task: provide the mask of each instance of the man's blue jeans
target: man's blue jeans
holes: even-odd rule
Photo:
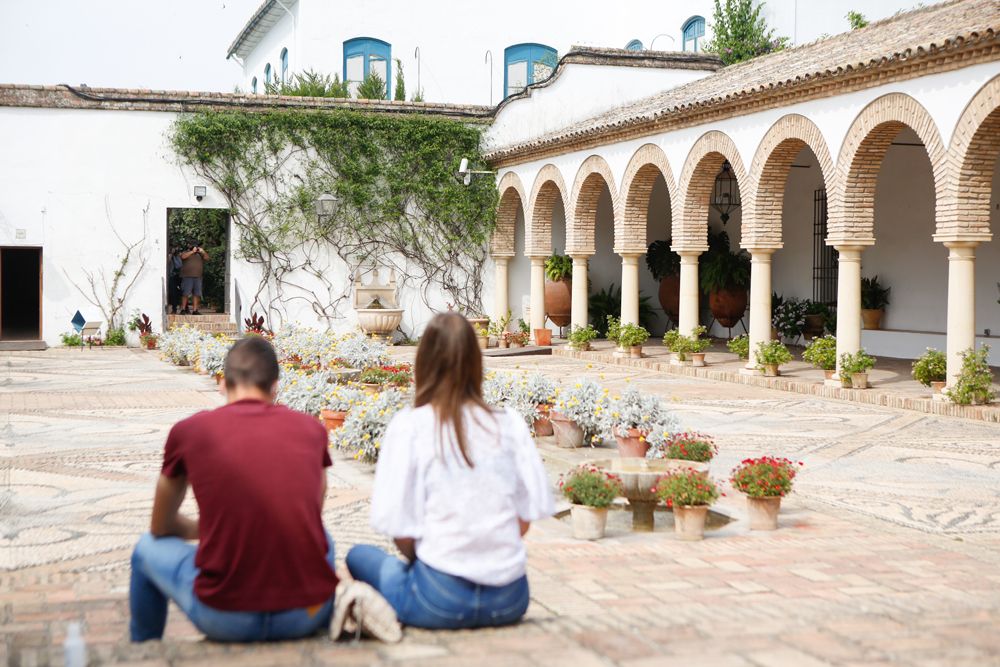
[[[394,608],[401,623],[412,626],[433,629],[452,629],[507,625],[518,621],[526,612],[529,602],[529,589],[526,575],[505,586],[494,587],[479,585],[458,577],[437,571],[418,560],[410,565],[376,547],[368,545],[357,545],[348,552],[346,563],[352,577],[369,584],[379,591]]]
[[[293,639],[307,636],[328,628],[332,616],[333,598],[311,611],[304,608],[270,612],[246,612],[217,610],[202,603],[194,593],[194,583],[199,571],[195,564],[196,545],[175,537],[156,538],[148,533],[141,537],[132,555],[130,591],[130,632],[132,641],[139,642],[162,637],[167,619],[168,601],[173,600],[199,630],[211,640],[241,642]],[[334,568],[334,544],[328,535],[329,544],[328,561]]]

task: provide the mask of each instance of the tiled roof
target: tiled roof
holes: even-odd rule
[[[836,77],[884,67],[900,62],[932,57],[980,42],[995,44],[1000,16],[1000,0],[953,0],[895,16],[855,30],[724,68],[708,76],[590,118],[537,138],[514,144],[487,147],[487,160],[498,161],[639,126],[664,122],[689,112],[803,86],[808,86]]]

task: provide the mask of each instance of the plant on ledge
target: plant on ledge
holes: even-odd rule
[[[989,356],[990,346],[985,345],[978,350],[971,348],[961,353],[962,367],[959,375],[953,387],[945,391],[946,396],[954,402],[961,405],[990,403],[997,395],[992,386],[993,376],[989,364]]]
[[[778,367],[791,361],[793,357],[785,345],[779,341],[772,340],[765,342],[758,342],[756,350],[756,359],[759,369],[763,371],[765,375],[772,376],[776,376],[779,374]]]
[[[714,53],[720,57],[726,66],[784,49],[789,43],[788,37],[775,37],[773,28],[768,27],[765,17],[760,14],[764,3],[758,3],[753,0],[715,0],[712,27],[713,39],[704,45],[704,50],[709,53]]]
[[[573,349],[582,351],[589,350],[591,341],[597,338],[598,334],[594,327],[590,325],[582,328],[578,325],[573,327],[568,336],[569,344]]]
[[[692,471],[686,471],[673,474],[663,477],[659,480],[655,488],[656,495],[669,507],[673,508],[691,506],[710,505],[717,500],[720,494],[714,482],[698,472]]]
[[[705,326],[698,326],[689,337],[681,335],[671,336],[670,350],[676,354],[678,361],[687,361],[689,355],[703,355],[706,350],[711,346],[711,338],[701,338],[707,331]]]
[[[914,379],[924,386],[929,387],[936,382],[945,382],[947,378],[947,363],[946,354],[933,348],[927,348],[926,352],[912,363],[912,375]]]
[[[618,343],[623,348],[641,347],[649,337],[649,332],[644,327],[631,323],[627,323],[620,326],[618,333]]]
[[[847,387],[849,382],[851,387],[858,389],[868,389],[868,381],[867,377],[868,373],[876,364],[876,358],[868,354],[863,348],[854,353],[843,353],[840,358],[840,368],[842,383]]]
[[[651,459],[659,458],[685,460],[706,463],[712,460],[718,450],[711,437],[697,432],[686,432],[674,433],[665,428],[656,428],[651,431],[647,438],[650,447],[646,456]]]
[[[836,369],[837,352],[836,349],[836,336],[828,335],[816,338],[808,344],[802,356],[805,361],[815,367],[825,371],[832,371]]]
[[[546,278],[553,282],[557,282],[572,277],[572,258],[567,255],[562,255],[555,253],[546,259],[544,267]]]
[[[745,360],[749,360],[750,340],[748,334],[744,334],[734,338],[727,342],[727,347],[730,352],[737,355],[739,359]]]
[[[884,309],[889,303],[890,287],[886,287],[880,283],[877,275],[871,278],[862,277],[861,282],[861,300],[863,309],[878,310]]]

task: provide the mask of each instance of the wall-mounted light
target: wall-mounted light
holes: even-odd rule
[[[496,172],[481,170],[469,170],[469,160],[466,158],[462,158],[460,164],[457,174],[458,178],[462,179],[463,184],[467,186],[471,184],[472,175],[493,174]]]
[[[720,172],[715,180],[711,202],[711,206],[720,213],[721,220],[724,226],[729,219],[731,211],[740,207],[741,202],[738,184],[728,161],[724,161]]]
[[[327,219],[335,215],[339,207],[339,200],[331,194],[327,193],[322,193],[317,199],[315,205],[315,209],[317,217],[320,221]]]
[[[193,189],[193,193],[197,201],[201,202],[207,193],[207,187],[202,185],[196,185]]]

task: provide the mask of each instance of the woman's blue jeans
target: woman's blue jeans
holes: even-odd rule
[[[130,591],[130,632],[132,641],[138,642],[162,638],[167,618],[168,600],[173,600],[199,630],[212,640],[238,642],[262,641],[301,638],[328,628],[332,615],[333,597],[321,606],[270,612],[220,611],[202,603],[194,593],[194,583],[199,571],[194,564],[196,545],[175,537],[156,538],[148,533],[141,537],[132,555]],[[329,537],[328,562],[334,568],[334,544]]]
[[[498,587],[478,585],[462,578],[440,572],[417,560],[409,564],[371,545],[357,545],[347,553],[346,564],[353,578],[369,584],[379,591],[394,608],[401,623],[411,626],[432,629],[455,629],[505,625],[517,622],[526,612],[529,602],[529,589],[526,575],[507,585]]]

